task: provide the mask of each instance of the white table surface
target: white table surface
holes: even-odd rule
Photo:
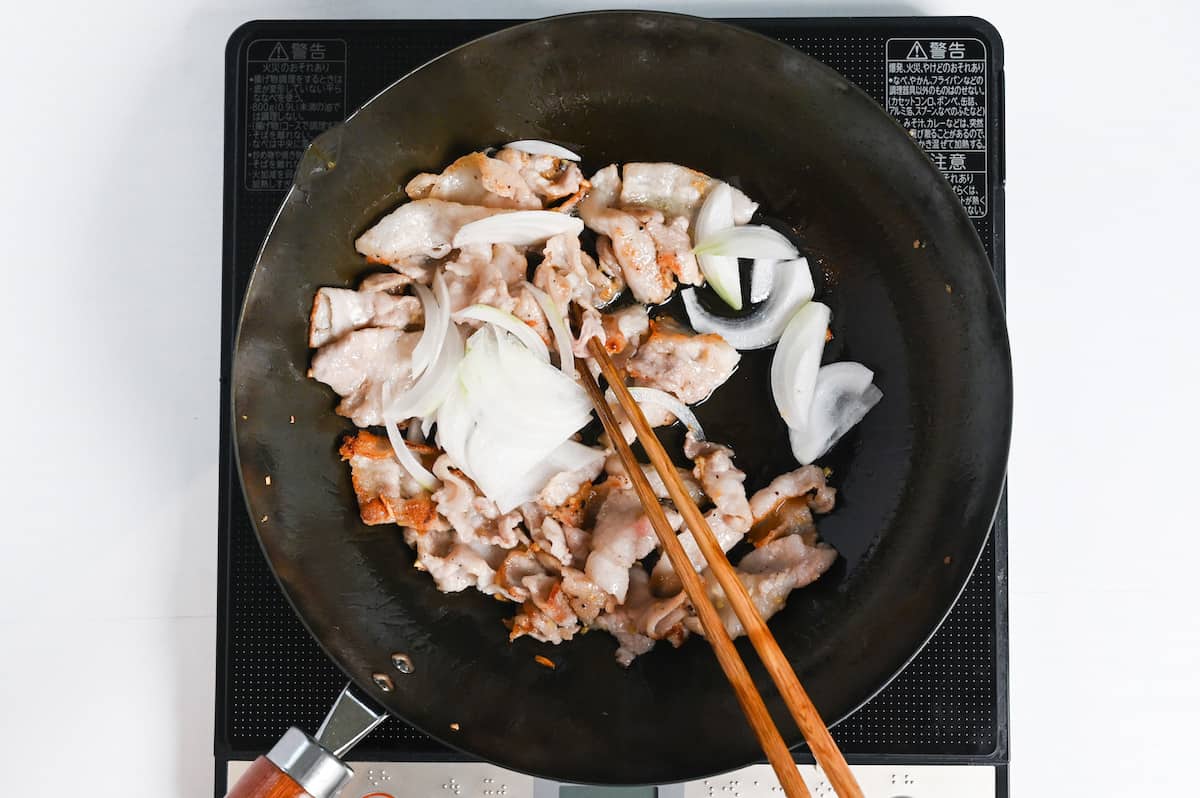
[[[536,16],[584,6],[557,2],[272,2],[112,0],[9,4],[1,43],[3,150],[0,333],[9,362],[0,399],[7,428],[0,523],[0,758],[6,795],[50,795],[73,772],[92,795],[211,797],[215,617],[223,46],[232,29],[247,19],[294,17]],[[918,0],[836,3],[793,1],[644,4],[710,15],[977,14],[998,26],[1006,45],[1008,290],[1017,393],[1011,481],[1012,779],[1014,796],[1195,794],[1195,719],[1200,713],[1200,623],[1196,615],[1200,552],[1196,475],[1200,257],[1197,252],[1200,121],[1200,13],[1193,2],[1083,3]]]

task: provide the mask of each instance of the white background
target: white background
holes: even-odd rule
[[[226,37],[245,19],[276,17],[537,16],[581,7],[558,2],[484,3],[107,1],[9,4],[0,49],[2,140],[0,337],[5,354],[0,404],[7,427],[0,522],[0,748],[6,795],[48,795],[74,771],[90,795],[211,797],[215,611],[223,78]],[[1196,479],[1199,258],[1196,248],[1200,81],[1200,13],[1193,2],[1083,3],[915,0],[840,3],[790,2],[657,3],[655,7],[712,15],[977,14],[997,25],[1007,46],[1008,290],[1017,397],[1011,477],[1012,776],[1015,796],[1194,794],[1195,719],[1200,713],[1200,623],[1196,616],[1200,550]]]

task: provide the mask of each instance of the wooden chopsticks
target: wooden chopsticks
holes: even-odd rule
[[[840,798],[862,798],[863,793],[830,733],[727,558],[706,520],[681,481],[671,461],[628,389],[602,343],[592,338],[588,347],[637,435],[728,600],[815,757]],[[580,369],[582,381],[647,513],[649,519],[697,614],[705,633],[751,725],[789,798],[810,795],[792,758],[706,592],[702,579],[692,566],[622,432],[597,382],[585,366]]]

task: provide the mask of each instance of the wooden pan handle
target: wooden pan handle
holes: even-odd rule
[[[302,786],[265,756],[259,756],[250,767],[226,794],[226,798],[311,798]]]
[[[298,729],[292,727],[280,739],[267,755],[259,757],[227,793],[225,798],[334,798],[352,777],[353,771],[331,752]]]

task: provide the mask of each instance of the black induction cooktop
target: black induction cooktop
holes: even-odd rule
[[[262,21],[244,24],[230,37],[226,55],[226,82],[222,350],[222,397],[226,396],[237,316],[255,257],[307,143],[399,77],[449,49],[514,21],[390,21]],[[970,18],[731,20],[802,50],[853,80],[904,125],[954,186],[977,229],[1004,291],[1004,205],[1003,56],[1001,38],[987,22]],[[850,761],[997,765],[1003,784],[1008,756],[1007,513],[1002,503],[991,538],[965,591],[939,631],[899,677],[832,732]],[[220,455],[219,578],[215,744],[219,788],[224,779],[224,762],[262,754],[291,724],[314,731],[345,679],[295,618],[259,549],[234,468],[228,402],[222,402]],[[354,754],[377,761],[456,760],[464,756],[391,718],[362,742]],[[812,761],[806,751],[798,750],[797,761]]]

